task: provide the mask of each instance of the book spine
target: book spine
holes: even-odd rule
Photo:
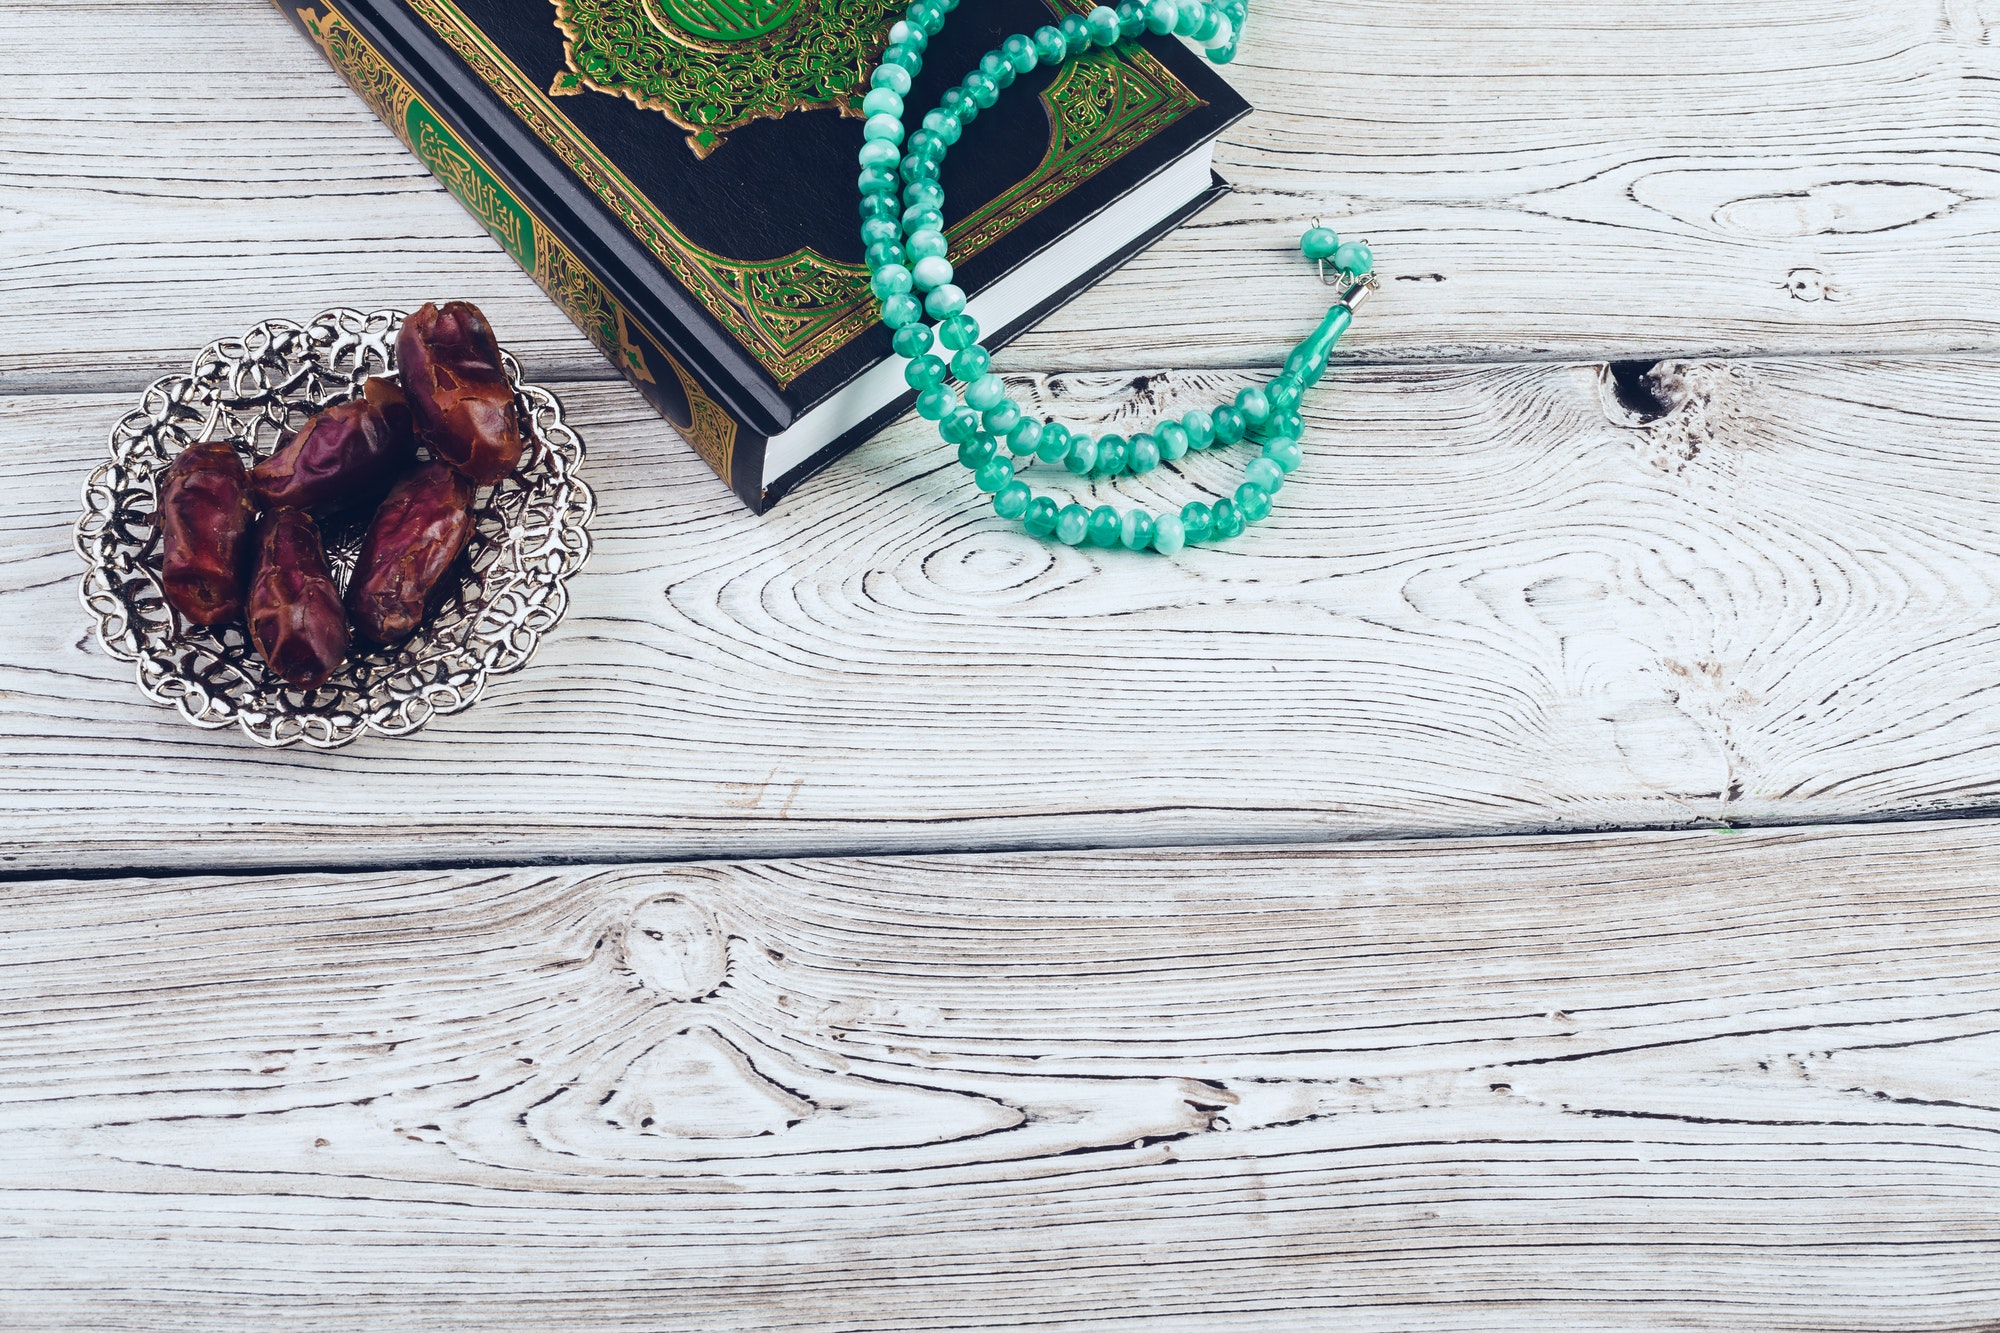
[[[298,29],[448,191],[472,214],[754,513],[765,510],[762,470],[764,439],[735,419],[666,348],[662,339],[613,297],[597,272],[517,195],[416,90],[407,78],[328,0],[300,6],[273,0],[274,6]]]

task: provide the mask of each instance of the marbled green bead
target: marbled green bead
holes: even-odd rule
[[[1144,475],[1158,468],[1162,456],[1158,441],[1153,435],[1143,433],[1132,437],[1129,443],[1129,471],[1135,475]]]
[[[1249,425],[1253,427],[1260,425],[1269,417],[1272,409],[1264,389],[1258,386],[1249,386],[1239,390],[1235,400],[1236,408],[1244,417]]]
[[[1209,7],[1202,22],[1196,29],[1192,36],[1195,41],[1203,45],[1218,44],[1220,40],[1226,40],[1230,30],[1226,17],[1214,7]]]
[[[1069,438],[1064,464],[1068,471],[1079,476],[1088,475],[1096,465],[1098,453],[1097,441],[1087,435],[1074,435]]]
[[[876,220],[896,221],[901,214],[902,206],[898,197],[869,194],[861,196],[859,214],[863,221]]]
[[[969,315],[961,313],[942,322],[939,327],[939,338],[945,347],[959,351],[972,346],[977,342],[980,330],[977,321]]]
[[[933,335],[929,325],[918,323],[896,330],[891,343],[897,354],[910,359],[924,357],[931,347]],[[907,382],[909,371],[906,366],[905,375]]]
[[[924,305],[913,296],[906,293],[889,297],[882,302],[882,321],[892,329],[899,329],[921,320]]]
[[[917,409],[920,416],[927,420],[940,421],[956,407],[956,399],[949,389],[938,386],[925,389],[918,396]]]
[[[1341,336],[1351,324],[1353,316],[1352,308],[1343,303],[1332,307],[1312,334],[1297,349],[1324,360],[1329,355]]]
[[[1246,480],[1235,492],[1234,508],[1246,524],[1258,522],[1269,516],[1272,506],[1271,494]]]
[[[963,134],[963,126],[957,117],[940,109],[933,109],[925,114],[921,123],[923,130],[933,135],[948,147],[957,143]]]
[[[949,444],[960,445],[974,438],[978,433],[979,414],[961,406],[951,410],[938,423],[939,434]]]
[[[1299,414],[1293,411],[1272,414],[1267,423],[1267,434],[1272,438],[1282,438],[1299,439],[1303,433],[1303,422]]]
[[[927,228],[910,235],[903,245],[909,262],[914,265],[930,258],[941,258],[946,254],[948,244],[942,232]]]
[[[884,167],[869,167],[862,170],[857,179],[857,186],[862,194],[892,194],[900,183],[900,178],[896,170]]]
[[[1295,470],[1302,461],[1302,447],[1296,439],[1273,439],[1264,446],[1262,456],[1275,464],[1287,474]]]
[[[1208,16],[1206,6],[1199,0],[1181,0],[1179,11],[1173,31],[1175,35],[1186,37],[1192,36]]]
[[[1099,46],[1109,46],[1116,43],[1120,36],[1120,24],[1116,10],[1100,4],[1089,12],[1086,19],[1091,40]]]
[[[868,246],[865,258],[871,273],[903,262],[904,254],[902,246],[893,242],[884,242]]]
[[[969,384],[985,374],[990,363],[990,357],[983,348],[973,345],[956,352],[950,363],[953,374],[962,382]]]
[[[1019,458],[1038,454],[1038,448],[1044,433],[1043,423],[1037,418],[1023,417],[1007,434],[1007,441],[1010,452]]]
[[[906,12],[910,22],[921,28],[927,33],[934,36],[941,29],[946,12],[942,5],[931,3],[927,0],[919,0],[909,6]]]
[[[1038,496],[1031,500],[1023,516],[1023,525],[1029,533],[1040,538],[1047,538],[1053,535],[1057,524],[1059,507],[1055,500],[1046,496]]]
[[[1349,241],[1340,245],[1335,256],[1336,266],[1344,273],[1354,276],[1365,276],[1373,271],[1373,251],[1365,242]]]
[[[892,24],[887,39],[891,46],[906,46],[921,52],[927,48],[929,35],[920,27],[904,19]]]
[[[1295,408],[1301,399],[1303,390],[1301,382],[1286,374],[1282,374],[1270,382],[1266,389],[1267,398],[1274,412],[1284,412]]]
[[[1002,454],[991,458],[979,468],[975,476],[975,483],[983,492],[996,493],[1013,480],[1014,466],[1011,459]]]
[[[1247,422],[1242,411],[1232,406],[1224,406],[1213,411],[1214,433],[1215,441],[1220,445],[1232,445],[1243,439],[1247,429]]]
[[[1124,515],[1120,524],[1119,541],[1128,550],[1144,550],[1152,545],[1156,528],[1156,522],[1152,515],[1142,508],[1135,508]]]
[[[1179,516],[1184,530],[1184,541],[1191,543],[1206,540],[1212,524],[1212,509],[1208,504],[1196,501],[1185,504]]]
[[[1011,480],[994,492],[993,505],[996,514],[1005,519],[1018,519],[1023,517],[1029,508],[1031,492],[1026,484],[1017,480]]]
[[[1051,464],[1065,461],[1070,450],[1072,438],[1068,429],[1059,422],[1050,421],[1043,424],[1042,432],[1036,448],[1036,457],[1042,462]]]
[[[940,137],[926,130],[919,129],[909,137],[908,141],[903,145],[903,151],[907,154],[921,157],[932,162],[940,162],[945,155],[947,146]]]
[[[1063,17],[1058,23],[1067,45],[1067,55],[1072,56],[1078,55],[1090,48],[1092,44],[1089,26],[1084,17],[1077,14],[1070,14]]]
[[[1334,231],[1322,226],[1316,226],[1304,232],[1300,242],[1301,253],[1308,261],[1321,261],[1333,258],[1340,244],[1340,239]]]
[[[902,236],[901,229],[893,219],[877,217],[864,220],[860,227],[860,235],[865,247],[887,242],[892,243],[900,241]]]
[[[949,318],[963,311],[967,299],[963,291],[955,284],[948,283],[931,290],[925,298],[923,304],[925,309],[935,318],[941,320]]]
[[[910,207],[901,211],[900,220],[901,230],[907,236],[925,230],[941,230],[943,222],[941,213],[936,209],[919,205]]]
[[[1062,507],[1057,516],[1055,535],[1058,540],[1068,545],[1074,546],[1083,542],[1088,534],[1089,524],[1089,511],[1081,504],[1071,503]]]
[[[903,189],[902,194],[906,208],[920,208],[927,211],[941,209],[944,201],[943,188],[934,179],[908,183]]]
[[[871,76],[871,87],[887,88],[901,96],[906,98],[910,90],[912,81],[909,72],[898,65],[885,63],[874,70]]]
[[[892,45],[885,50],[882,58],[884,65],[900,67],[913,76],[921,72],[923,63],[921,53],[908,46]]]
[[[1164,555],[1176,554],[1185,547],[1187,540],[1186,528],[1181,517],[1173,514],[1163,514],[1156,520],[1152,540],[1153,549]]]
[[[1167,461],[1177,460],[1185,456],[1191,446],[1186,428],[1177,421],[1165,420],[1156,427],[1154,433],[1158,441],[1162,458]]]
[[[870,115],[863,124],[864,141],[885,141],[893,145],[902,142],[905,133],[900,114],[892,115],[886,113]]]
[[[938,356],[925,354],[914,358],[904,369],[904,378],[910,387],[921,390],[943,385],[946,375],[946,365]],[[919,324],[908,327],[928,330],[927,326]],[[899,329],[898,336],[905,331]]]
[[[1245,470],[1246,483],[1272,495],[1282,487],[1286,472],[1278,463],[1268,458],[1260,457],[1248,464]]]
[[[1151,0],[1147,6],[1147,15],[1146,24],[1148,31],[1156,35],[1164,35],[1172,32],[1179,16],[1179,9],[1176,0]]]
[[[920,180],[935,180],[940,171],[940,163],[915,157],[903,157],[896,168],[897,173],[904,182],[912,182]]]
[[[954,271],[948,260],[940,255],[930,255],[921,260],[910,270],[915,287],[920,290],[928,292],[950,283]]]
[[[1101,436],[1097,442],[1096,473],[1103,476],[1114,477],[1124,474],[1129,463],[1129,446],[1125,438],[1114,433]]]
[[[958,445],[957,456],[961,465],[976,471],[994,458],[997,450],[997,442],[992,436],[979,432]]]
[[[1092,544],[1102,547],[1116,546],[1119,542],[1121,533],[1121,518],[1117,510],[1109,505],[1102,505],[1091,511],[1088,524],[1087,536]]]
[[[979,66],[981,72],[994,82],[998,88],[1005,89],[1013,83],[1018,75],[1012,64],[1001,50],[989,50],[982,56]]]
[[[1220,499],[1212,508],[1208,540],[1228,540],[1241,534],[1245,526],[1245,519],[1230,499]]]
[[[1000,89],[994,80],[977,71],[973,71],[965,76],[960,85],[966,93],[982,110],[992,107],[998,100]]]
[[[980,106],[962,87],[954,86],[940,96],[940,108],[950,112],[963,124],[970,124],[979,114]]]
[[[1317,383],[1324,373],[1329,359],[1308,343],[1296,348],[1289,354],[1285,363],[1285,375],[1296,377],[1304,385],[1309,386]]]
[[[985,428],[994,434],[1004,436],[1009,434],[1023,418],[1018,404],[1008,397],[995,407],[985,411],[984,418]]]
[[[876,87],[871,89],[864,99],[861,108],[864,114],[871,118],[880,115],[896,118],[899,127],[906,107],[901,95],[886,87]]]
[[[1146,30],[1146,6],[1139,0],[1120,0],[1115,9],[1119,24],[1119,39],[1128,39],[1136,37]]]
[[[1031,73],[1040,62],[1035,42],[1025,34],[1016,33],[1003,41],[1001,49],[1005,56],[1018,74]]]
[[[1060,63],[1067,57],[1068,51],[1067,41],[1060,29],[1052,25],[1046,25],[1037,29],[1033,35],[1033,39],[1037,53],[1043,63]]]
[[[967,403],[973,408],[983,411],[996,407],[1006,396],[1004,381],[997,375],[986,373],[965,386],[964,395]]]
[[[1197,451],[1208,449],[1214,441],[1213,415],[1205,409],[1192,409],[1183,415],[1182,424],[1189,437],[1190,448]]]

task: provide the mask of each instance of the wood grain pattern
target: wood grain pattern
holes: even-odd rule
[[[2000,825],[1967,822],[1886,830],[1592,837],[1386,845],[1331,851],[1033,856],[5,885],[0,989],[0,1326],[128,1329],[199,1328],[959,1329],[988,1327],[1986,1329],[2000,1303]]]
[[[1351,345],[1355,358],[1392,361],[1744,355],[1757,352],[1942,351],[1994,347],[2000,298],[2000,205],[1993,126],[2000,123],[2000,12],[1987,0],[1797,0],[1682,0],[1658,12],[1581,0],[1493,0],[1471,7],[1354,0],[1256,19],[1230,76],[1258,110],[1223,140],[1217,163],[1239,190],[1022,340],[1001,359],[1005,369],[1050,371],[1274,365],[1324,308],[1292,247],[1313,215],[1375,240],[1391,283]],[[601,359],[262,0],[213,0],[196,7],[145,0],[8,0],[0,55],[0,389],[93,387],[106,372],[136,386],[183,363],[197,346],[271,314],[302,318],[329,305],[406,305],[440,292],[477,296],[512,340],[558,377],[608,377]],[[80,372],[75,353],[83,330],[102,369]],[[1175,319],[1158,319],[1160,292],[1174,293]]]
[[[2000,383],[1988,358],[1950,360],[1688,363],[1662,384],[1674,410],[1648,422],[1622,406],[1599,366],[1341,369],[1312,403],[1312,452],[1267,523],[1238,543],[1178,559],[1044,546],[994,518],[954,462],[913,424],[891,430],[771,518],[749,518],[619,385],[571,386],[601,502],[593,561],[573,586],[572,612],[531,667],[417,742],[368,742],[333,756],[262,752],[225,734],[199,733],[151,703],[85,637],[67,531],[80,478],[123,403],[108,396],[34,396],[9,404],[15,473],[0,506],[0,741],[4,855],[20,869],[459,864],[548,857],[669,859],[993,847],[1317,840],[1367,835],[1842,819],[1995,805],[2000,716],[1991,676],[1999,651]],[[1234,387],[1234,377],[1195,374],[1046,380],[1034,390],[1077,420],[1118,420]],[[1212,455],[1126,488],[1137,499],[1234,481],[1240,461]]]

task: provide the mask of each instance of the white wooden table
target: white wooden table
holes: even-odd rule
[[[10,1329],[1978,1329],[2000,1322],[2000,237],[2000,7],[1988,0],[1351,1],[1254,22],[1232,76],[1258,109],[1218,150],[1237,192],[1003,354],[1106,420],[1267,374],[1325,302],[1289,249],[1312,215],[1373,239],[1388,281],[1309,410],[1308,462],[1249,539],[1168,562],[1041,546],[996,520],[922,428],[897,426],[759,521],[735,502],[268,6],[253,0],[0,0],[0,1073],[0,1325]],[[601,511],[570,615],[531,668],[415,741],[277,754],[176,723],[88,640],[69,537],[79,486],[138,387],[259,316],[473,296],[584,430]]]

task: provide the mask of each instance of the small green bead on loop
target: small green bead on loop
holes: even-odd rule
[[[1307,230],[1300,239],[1300,251],[1306,259],[1315,262],[1333,259],[1341,243],[1339,236],[1331,229],[1321,226],[1316,226]]]

